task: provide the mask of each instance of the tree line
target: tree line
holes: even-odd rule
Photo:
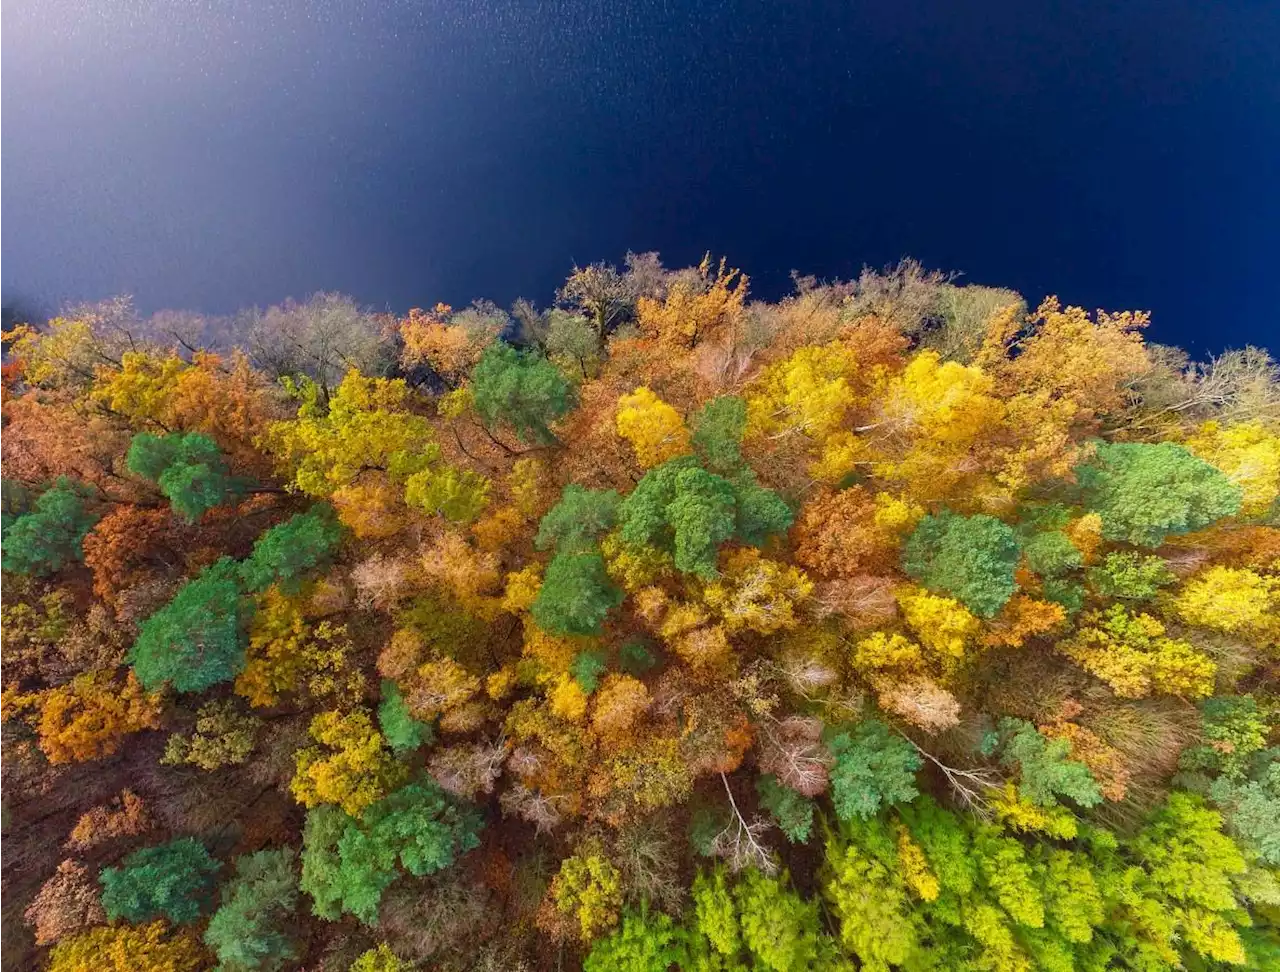
[[[1145,313],[1089,311],[928,272],[912,261],[843,282],[794,275],[794,293],[775,303],[750,300],[748,277],[720,260],[671,271],[653,254],[628,254],[624,265],[576,267],[545,310],[525,301],[376,314],[335,293],[218,319],[174,311],[143,317],[126,298],[75,307],[41,324],[5,323],[3,371],[4,967],[56,972],[251,970],[827,970],[1004,972],[1280,968],[1280,366],[1255,347],[1203,362],[1144,339]]]

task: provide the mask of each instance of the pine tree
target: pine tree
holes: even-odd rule
[[[342,529],[322,503],[308,513],[295,515],[287,521],[264,532],[255,543],[252,553],[241,565],[241,573],[246,590],[259,593],[275,583],[285,592],[296,590],[305,574],[328,563],[341,540]]]
[[[923,761],[908,741],[894,734],[884,723],[874,719],[868,719],[850,730],[833,734],[825,742],[835,761],[830,773],[832,797],[837,815],[842,820],[857,818],[866,819],[875,815],[882,807],[913,800],[918,794],[914,776]]]
[[[213,685],[232,680],[244,666],[245,654],[243,622],[246,611],[241,595],[239,564],[225,556],[184,584],[171,601],[143,623],[128,657],[141,684],[150,691],[168,681],[178,692],[199,692]]]
[[[36,500],[32,511],[11,519],[4,531],[3,546],[3,568],[13,573],[40,576],[54,574],[70,564],[84,559],[83,543],[98,517],[85,508],[84,498],[85,490],[63,475]]]
[[[946,511],[922,519],[903,547],[903,570],[929,589],[953,596],[980,617],[991,617],[1000,610],[1018,588],[1013,578],[1020,554],[1014,530],[993,517],[982,515],[964,517]]]
[[[487,425],[509,424],[523,442],[548,443],[556,441],[549,426],[566,413],[573,404],[572,388],[557,367],[536,352],[520,352],[499,340],[486,350],[470,376],[476,410]]]
[[[216,874],[222,865],[211,857],[203,844],[193,838],[181,838],[165,844],[141,849],[127,856],[120,867],[106,867],[99,876],[103,887],[102,904],[109,920],[125,919],[133,923],[140,923],[163,917],[176,924],[194,922],[205,912],[212,902]]]
[[[222,972],[274,972],[298,957],[298,949],[289,928],[298,897],[298,880],[294,850],[288,847],[275,850],[265,850],[236,858],[234,877],[223,886],[220,894],[221,904],[212,917],[204,936],[205,941],[218,957]]]
[[[562,635],[585,635],[598,634],[608,613],[623,601],[623,594],[611,583],[601,554],[594,553],[558,554],[551,561],[531,610],[532,617],[538,625],[551,634]]]
[[[481,821],[474,812],[449,798],[432,782],[414,782],[373,803],[358,820],[333,806],[321,805],[308,811],[304,833],[301,886],[313,899],[315,915],[333,921],[347,911],[368,925],[375,922],[383,893],[400,875],[400,869],[419,878],[447,868],[462,854],[478,846]]]
[[[1101,516],[1104,536],[1111,540],[1122,540],[1150,548],[1158,547],[1167,536],[1188,533],[1240,512],[1243,491],[1220,471],[1173,442],[1156,443],[1099,443],[1094,460],[1076,470],[1084,505]]]
[[[130,471],[156,483],[175,511],[189,523],[198,520],[206,510],[230,502],[243,492],[246,483],[231,476],[224,456],[216,443],[206,435],[194,432],[184,434],[176,433],[159,436],[144,432],[134,437],[125,460]]]

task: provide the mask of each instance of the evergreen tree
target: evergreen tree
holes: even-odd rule
[[[230,475],[225,458],[216,443],[208,436],[198,433],[173,433],[162,436],[144,432],[135,436],[129,449],[126,462],[130,471],[156,483],[175,511],[188,522],[195,522],[210,508],[229,502],[243,492],[245,484]]]
[[[1103,798],[1097,782],[1086,765],[1070,758],[1070,745],[1066,739],[1048,739],[1027,721],[1015,719],[1003,719],[1000,726],[1003,739],[1003,758],[1006,763],[1019,767],[1019,791],[1024,798],[1041,807],[1054,807],[1058,797],[1067,797],[1083,808],[1097,806]]]
[[[500,341],[491,345],[484,353],[471,375],[475,406],[482,419],[491,427],[501,422],[511,425],[522,441],[541,443],[555,442],[549,426],[567,412],[573,404],[572,388],[558,368],[536,352],[521,352]]]
[[[873,817],[882,807],[913,800],[918,794],[915,783],[915,774],[922,764],[922,759],[908,742],[892,732],[884,723],[872,718],[860,723],[851,730],[834,733],[825,742],[835,760],[830,772],[832,799],[837,815],[842,820]]]
[[[1080,551],[1065,533],[1057,530],[1051,530],[1035,534],[1021,543],[1021,551],[1030,569],[1042,577],[1049,578],[1056,577],[1081,566],[1083,562],[1083,557]]]
[[[806,843],[811,835],[815,811],[814,802],[792,789],[781,784],[773,774],[765,774],[757,779],[756,786],[762,805],[770,814],[788,840],[793,843]]]
[[[234,877],[221,889],[221,904],[211,919],[203,939],[219,959],[219,972],[274,972],[298,957],[298,949],[289,928],[298,896],[298,882],[294,849],[285,847],[277,850],[265,850],[236,858]]]
[[[598,553],[557,554],[549,564],[541,587],[532,605],[531,612],[534,621],[547,632],[559,635],[583,635],[598,634],[609,611],[622,602],[624,596],[609,579],[602,556]]]
[[[245,611],[240,588],[240,566],[229,558],[224,557],[184,584],[169,603],[144,621],[128,658],[139,680],[149,691],[168,681],[178,692],[199,692],[213,685],[232,680],[245,665],[243,618]]]
[[[693,457],[684,456],[671,460],[649,471],[619,506],[620,533],[623,541],[635,547],[654,546],[673,554],[677,569],[707,578],[714,577],[718,550],[721,543],[736,537],[757,546],[768,536],[785,530],[791,523],[792,513],[776,494],[759,486],[747,475],[734,482],[704,470]]]
[[[607,671],[607,663],[604,657],[600,652],[592,651],[584,651],[575,655],[570,670],[575,680],[585,693],[590,694],[596,691],[599,686],[602,675]]]
[[[211,857],[203,844],[194,838],[180,838],[165,844],[141,849],[127,856],[120,867],[109,867],[102,870],[100,878],[103,889],[102,904],[109,920],[121,919],[140,924],[163,916],[176,925],[196,921],[212,903],[216,874],[222,865]]]
[[[301,886],[313,899],[316,916],[336,921],[344,911],[353,914],[366,924],[374,924],[383,893],[404,871],[419,878],[451,866],[458,856],[477,846],[481,821],[473,811],[454,802],[433,782],[418,782],[407,785],[369,806],[358,820],[335,807],[322,804],[308,811],[304,833]]]
[[[434,732],[431,725],[414,718],[396,681],[384,679],[381,684],[381,701],[377,711],[379,727],[388,746],[398,754],[411,752],[431,743],[434,739]]]
[[[921,520],[903,548],[903,570],[929,589],[954,596],[980,617],[991,617],[1000,610],[1017,589],[1014,576],[1020,553],[1014,531],[999,520],[986,515],[962,516],[946,511]]]
[[[747,423],[747,408],[745,400],[738,396],[728,395],[713,399],[702,406],[694,416],[692,422],[693,429],[692,444],[703,463],[709,470],[722,474],[738,467],[742,460],[741,445]]]
[[[98,518],[84,507],[85,490],[63,475],[36,500],[32,511],[13,518],[6,526],[3,539],[3,569],[12,573],[45,576],[58,572],[70,564],[84,559],[83,540]]]
[[[306,514],[299,514],[263,533],[255,543],[252,553],[241,565],[241,574],[245,588],[251,592],[260,592],[275,583],[287,592],[297,588],[306,572],[328,563],[341,540],[342,529],[325,505],[319,505]]]
[[[614,526],[619,500],[618,494],[612,490],[587,490],[573,483],[563,489],[559,502],[542,518],[534,545],[540,550],[554,549],[559,552],[574,553],[590,550],[599,536]]]
[[[1240,512],[1243,491],[1219,470],[1173,442],[1133,443],[1099,443],[1094,460],[1076,469],[1085,508],[1100,514],[1104,536],[1111,540],[1121,540],[1154,549],[1169,536],[1188,533]]]

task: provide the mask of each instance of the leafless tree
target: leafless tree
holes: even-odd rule
[[[955,727],[959,722],[961,707],[955,696],[929,678],[918,677],[891,683],[878,688],[878,698],[882,708],[899,716],[909,723],[931,734]]]
[[[965,808],[983,817],[989,816],[988,795],[1001,785],[1002,779],[997,771],[989,767],[964,768],[950,766],[924,749],[904,733],[898,733],[916,749],[918,753],[933,764],[942,773],[954,795]]]
[[[495,741],[455,745],[437,751],[428,762],[428,769],[441,787],[465,799],[472,799],[479,793],[491,793],[495,782],[500,774],[507,754],[507,743],[504,737]]]
[[[622,873],[625,894],[631,903],[638,906],[647,901],[655,903],[669,911],[678,911],[683,897],[683,887],[680,880],[678,848],[662,816],[633,821],[623,826],[612,838],[609,856]]]
[[[583,314],[590,322],[599,344],[603,344],[604,339],[623,322],[629,319],[634,310],[636,297],[631,282],[613,266],[600,262],[584,267],[576,267],[557,294],[557,301],[563,306]]]
[[[563,796],[547,795],[522,783],[516,783],[502,793],[499,799],[500,805],[505,814],[518,817],[534,825],[536,832],[540,834],[550,832],[564,819],[559,806],[566,800]]]
[[[350,369],[355,368],[368,376],[384,373],[392,362],[391,343],[384,337],[382,320],[359,308],[351,298],[337,293],[318,293],[301,304],[292,300],[260,310],[256,308],[242,313],[238,325],[245,335],[248,351],[255,365],[274,377],[306,375],[317,383],[325,400]]]
[[[1132,432],[1158,432],[1172,420],[1181,422],[1214,419],[1235,423],[1253,420],[1280,420],[1280,366],[1265,350],[1250,346],[1240,350],[1230,350],[1204,363],[1192,362],[1181,349],[1157,345],[1147,345],[1154,366],[1132,389],[1134,405],[1121,419],[1120,425]]]
[[[644,297],[657,300],[664,299],[670,284],[671,272],[663,267],[658,253],[653,251],[638,253],[628,251],[625,258],[626,270],[625,277],[635,298]]]
[[[917,336],[939,315],[942,286],[952,283],[956,275],[937,271],[926,271],[918,261],[908,258],[880,271],[864,266],[847,303],[847,312],[854,317],[872,315],[894,326],[901,334]]]
[[[937,351],[943,359],[970,364],[982,346],[989,322],[996,313],[1009,310],[1020,318],[1026,315],[1026,306],[1022,296],[1013,290],[972,285],[962,286],[947,283],[939,284],[934,315],[922,338],[922,345]]]
[[[824,792],[829,784],[829,774],[832,762],[830,754],[821,742],[823,726],[819,719],[803,716],[790,716],[781,720],[766,718],[758,724],[761,739],[760,770],[776,775],[780,782],[805,796],[812,797]]]
[[[761,842],[761,837],[771,829],[771,824],[757,816],[748,821],[740,812],[727,778],[722,772],[721,777],[729,802],[731,814],[728,824],[713,839],[711,845],[714,856],[722,858],[729,870],[735,873],[747,867],[752,867],[767,875],[774,875],[778,869],[778,861],[773,851]]]

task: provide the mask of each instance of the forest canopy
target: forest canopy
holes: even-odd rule
[[[221,319],[169,313],[145,317],[120,298],[5,331],[3,376],[4,968],[135,972],[663,970],[1078,972],[1280,968],[1280,365],[1254,347],[1202,362],[1145,339],[1146,314],[1084,310],[901,265],[832,283],[795,275],[795,292],[777,302],[751,300],[748,277],[722,260],[669,271],[654,254],[628,254],[625,265],[576,267],[550,306],[476,304],[379,315],[335,293]]]

